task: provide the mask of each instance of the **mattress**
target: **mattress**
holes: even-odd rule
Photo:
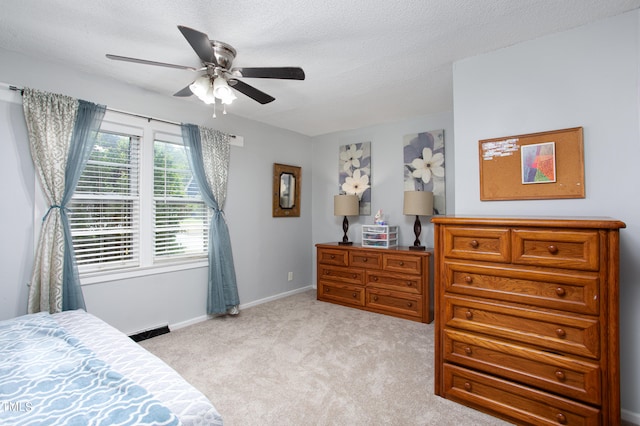
[[[174,370],[161,360],[143,348],[119,331],[98,318],[82,310],[75,310],[51,315],[45,314],[34,314],[29,317],[59,325],[60,330],[37,332],[41,335],[64,332],[67,340],[77,347],[74,357],[83,356],[82,365],[91,362],[104,369],[99,375],[106,377],[113,382],[114,378],[121,381],[115,384],[120,392],[117,403],[128,407],[121,399],[121,389],[132,389],[133,400],[141,400],[146,404],[144,411],[150,407],[164,415],[161,408],[166,407],[175,418],[170,416],[166,418],[166,424],[198,425],[223,425],[222,418],[214,406],[207,397],[191,385]],[[29,379],[33,370],[43,368],[35,366],[26,354],[33,353],[34,349],[27,346],[25,351],[25,339],[16,339],[16,330],[14,326],[13,337],[4,341],[21,341],[22,351],[17,359],[26,359],[24,365],[30,365],[29,369],[9,365],[4,371],[0,368],[0,403],[4,405],[4,421],[12,419],[11,414],[6,410],[23,411],[20,423],[33,418],[40,408],[42,416],[48,414],[53,408],[41,409],[38,389],[29,390],[32,394],[24,393],[18,397],[9,397],[14,382],[15,370],[24,370],[21,374]],[[53,350],[45,350],[51,355],[56,356],[64,363],[73,356],[66,354],[60,355],[57,347]],[[40,387],[52,380],[30,379]],[[125,422],[100,421],[94,424],[130,424]],[[91,397],[90,404],[105,396],[101,393]],[[74,401],[67,403],[68,406],[88,403]],[[82,399],[84,392],[78,392],[78,401]],[[57,389],[51,399],[61,399],[56,396]],[[46,361],[45,366],[48,370],[50,362]],[[89,369],[96,370],[92,363]],[[23,407],[15,404],[29,404]],[[3,350],[7,350],[8,345],[4,345]],[[53,401],[54,406],[60,401]],[[38,336],[31,340],[39,340]],[[60,367],[56,373],[60,375]],[[89,380],[85,376],[84,383]],[[79,386],[76,382],[71,386]],[[86,424],[86,420],[78,424]],[[148,423],[155,424],[155,420]],[[61,386],[57,384],[48,386]]]

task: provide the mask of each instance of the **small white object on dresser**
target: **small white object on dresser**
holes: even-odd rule
[[[378,225],[362,225],[362,247],[386,248],[395,247],[398,245],[398,226]]]

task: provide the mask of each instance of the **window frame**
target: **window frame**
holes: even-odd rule
[[[154,261],[153,180],[154,156],[154,141],[158,140],[183,145],[180,126],[116,111],[107,110],[100,128],[101,131],[137,136],[140,142],[139,165],[140,217],[142,218],[139,230],[139,243],[140,257],[138,266],[125,267],[100,271],[85,272],[79,271],[81,285],[88,285],[105,282],[123,280],[139,277],[198,268],[208,267],[208,257],[206,253],[199,257],[184,257]],[[46,198],[42,190],[39,180],[35,178],[34,227],[34,244],[37,245],[43,217],[48,209]]]

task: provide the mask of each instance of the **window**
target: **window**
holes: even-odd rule
[[[204,203],[200,195],[199,188],[190,170],[184,146],[155,140],[154,145],[154,256],[155,260],[179,257],[207,254],[208,242],[209,209]]]
[[[211,212],[202,199],[198,186],[192,175],[181,137],[175,134],[179,129],[171,125],[171,133],[157,130],[161,123],[136,122],[140,127],[118,124],[107,120],[106,114],[98,138],[69,205],[69,219],[79,272],[83,275],[99,273],[116,273],[190,263],[194,261],[206,262],[208,250],[208,229]]]

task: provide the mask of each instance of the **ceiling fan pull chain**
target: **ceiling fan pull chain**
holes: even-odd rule
[[[213,106],[213,118],[216,118],[216,104],[214,99]]]
[[[223,115],[226,115],[227,114],[226,109],[226,104],[223,103]]]

